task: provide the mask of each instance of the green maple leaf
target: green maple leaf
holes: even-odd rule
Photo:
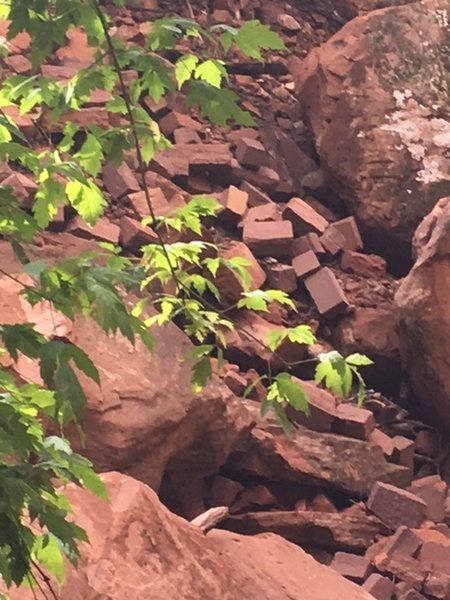
[[[176,63],[175,71],[175,75],[179,90],[185,82],[191,79],[199,61],[198,57],[191,54],[187,54],[179,58]]]
[[[84,220],[90,225],[94,225],[103,212],[106,205],[106,200],[98,187],[91,181],[84,182],[76,181],[70,181],[65,188],[66,194],[70,202]]]
[[[264,25],[257,20],[252,20],[245,23],[239,30],[235,38],[236,46],[249,57],[258,60],[262,60],[262,55],[261,50],[286,50],[286,46],[277,33],[271,30],[268,26]]]
[[[346,357],[345,360],[346,363],[355,366],[368,366],[374,364],[372,360],[368,357],[362,354],[358,353],[354,353]]]
[[[84,144],[78,152],[74,156],[74,157],[84,169],[94,177],[99,173],[103,157],[103,150],[102,146],[96,137],[91,133],[89,133]]]
[[[200,79],[212,86],[219,89],[221,87],[222,79],[227,77],[227,73],[223,61],[213,59],[209,59],[198,65],[195,71],[195,78]]]

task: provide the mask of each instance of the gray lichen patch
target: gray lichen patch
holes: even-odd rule
[[[427,184],[450,179],[450,121],[445,119],[432,116],[430,109],[418,103],[407,90],[404,94],[393,92],[397,102],[397,110],[386,117],[386,123],[381,126],[382,130],[397,134],[401,142],[410,154],[413,160],[419,163],[418,169],[415,177],[417,181]]]
[[[420,3],[385,12],[372,20],[370,26],[370,37],[375,70],[380,80],[387,88],[408,89],[414,90],[414,95],[425,105],[436,104],[450,114],[450,2],[442,0],[435,0],[433,10]],[[422,26],[417,26],[420,21]]]

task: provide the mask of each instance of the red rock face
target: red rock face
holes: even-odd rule
[[[87,530],[91,544],[83,544],[79,570],[69,568],[67,579],[58,595],[59,600],[125,600],[167,600],[175,598],[179,600],[246,600],[253,597],[263,600],[291,600],[298,597],[299,588],[303,600],[374,600],[367,592],[316,561],[298,547],[275,535],[263,534],[252,538],[225,531],[216,530],[205,535],[197,528],[180,518],[173,515],[162,505],[153,491],[145,485],[119,473],[108,473],[104,476],[111,502],[106,503],[79,489],[69,486],[67,494],[75,510],[77,522]],[[32,600],[32,592],[23,589],[12,593],[11,600]]]
[[[448,366],[448,358],[450,350],[450,313],[448,299],[448,291],[450,283],[450,265],[448,258],[450,251],[450,238],[448,233],[450,225],[450,198],[442,200],[420,226],[416,236],[417,261],[411,272],[403,281],[396,295],[396,302],[399,308],[402,351],[410,383],[424,413],[429,418],[450,431],[450,370]]]
[[[411,237],[420,220],[430,211],[438,199],[450,192],[450,160],[446,153],[450,137],[450,121],[435,111],[436,107],[446,101],[439,94],[439,82],[447,71],[446,60],[449,35],[445,24],[439,17],[440,11],[449,9],[447,0],[428,0],[424,3],[389,8],[359,17],[349,22],[323,46],[312,51],[296,68],[298,97],[315,135],[316,147],[324,168],[331,178],[333,188],[340,194],[377,251],[398,262],[408,254]],[[407,63],[417,65],[407,72],[402,66]],[[387,48],[393,57],[386,61]],[[430,80],[436,81],[437,85],[429,84]]]

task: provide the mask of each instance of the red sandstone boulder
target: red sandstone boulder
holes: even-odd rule
[[[449,36],[446,20],[440,16],[449,10],[448,0],[427,0],[421,2],[375,11],[350,21],[324,45],[312,51],[304,61],[294,66],[299,99],[315,135],[317,151],[334,189],[339,193],[358,220],[372,248],[389,258],[397,260],[409,256],[409,243],[415,227],[439,199],[450,192],[450,159],[447,152],[450,142],[450,123],[446,109],[448,98],[440,90],[445,89]]]
[[[400,334],[403,358],[411,387],[426,416],[450,431],[450,370],[449,366],[450,344],[450,311],[448,299],[450,282],[450,197],[440,201],[434,210],[422,223],[417,232],[415,240],[417,260],[411,272],[403,281],[396,295],[396,302],[399,308],[400,318]]]
[[[67,494],[74,508],[77,522],[86,529],[90,539],[90,544],[83,544],[79,569],[69,568],[67,579],[58,595],[59,600],[181,600],[247,600],[252,597],[261,600],[288,600],[298,597],[300,589],[302,600],[372,600],[370,594],[345,579],[333,570],[318,563],[301,549],[276,535],[266,534],[250,537],[224,531],[213,530],[205,536],[199,529],[169,512],[149,487],[125,475],[113,472],[104,475],[111,503],[104,502],[84,491],[72,486],[68,487]],[[11,593],[12,600],[32,600],[33,592],[22,589]]]

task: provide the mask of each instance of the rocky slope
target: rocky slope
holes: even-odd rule
[[[85,451],[100,471],[121,471],[106,475],[113,501],[109,507],[74,489],[70,493],[80,519],[91,535],[93,546],[84,550],[81,572],[71,573],[60,598],[117,599],[127,596],[243,599],[258,593],[263,598],[344,598],[391,600],[450,599],[449,543],[450,537],[450,463],[443,424],[450,426],[447,353],[449,322],[446,298],[448,200],[441,200],[419,228],[415,240],[416,265],[401,285],[396,276],[411,265],[411,236],[422,218],[450,190],[448,90],[448,1],[428,0],[422,3],[326,1],[281,6],[278,2],[160,2],[144,0],[139,8],[116,9],[115,24],[122,39],[138,41],[148,21],[167,12],[192,13],[202,21],[235,23],[256,16],[279,30],[290,52],[272,56],[264,66],[234,60],[230,67],[232,82],[260,126],[256,129],[217,130],[186,109],[181,92],[158,104],[144,98],[143,104],[175,145],[155,158],[146,179],[158,214],[164,215],[196,193],[215,194],[224,206],[217,224],[204,234],[219,243],[222,255],[250,258],[254,289],[267,285],[292,293],[299,311],[294,316],[278,307],[265,316],[235,312],[233,317],[240,330],[228,340],[226,368],[199,397],[190,394],[188,370],[182,359],[191,342],[174,326],[159,331],[153,357],[118,337],[113,344],[86,322],[67,323],[44,305],[32,310],[17,297],[18,287],[8,279],[0,279],[0,305],[3,322],[35,321],[47,335],[64,335],[86,349],[101,370],[102,392],[86,383],[89,405],[84,425],[89,437]],[[291,411],[296,433],[289,439],[272,420],[258,417],[265,389],[257,384],[249,401],[240,400],[247,385],[278,360],[260,345],[270,330],[307,322],[316,330],[320,342],[307,356],[305,348],[286,345],[280,351],[288,361],[315,357],[323,348],[366,352],[376,363],[366,374],[372,390],[363,410],[313,386],[308,365],[294,370],[307,387],[311,402],[311,417]],[[53,230],[37,241],[35,255],[53,260],[63,253],[73,255],[101,240],[119,243],[129,255],[155,240],[154,232],[138,223],[147,213],[132,154],[119,169],[105,164],[101,181],[109,202],[107,215],[92,231],[68,211],[60,211]],[[92,59],[81,32],[76,32],[42,69],[64,81]],[[231,515],[219,526],[236,534],[215,530],[205,536],[164,508],[145,483],[149,485],[170,510],[190,520],[212,507],[227,506]],[[1,185],[11,185],[25,206],[31,207],[36,186],[29,175],[2,164]],[[22,35],[12,41],[14,53],[3,62],[4,72],[31,73],[27,37]],[[89,104],[73,116],[80,123],[108,127],[104,94],[94,94]],[[232,305],[241,292],[240,283],[229,270],[217,274],[225,305]],[[19,119],[22,130],[32,144],[43,144],[36,113]],[[7,245],[0,243],[0,258],[4,271],[17,274],[20,269]],[[35,365],[21,361],[11,366],[24,381],[37,380]],[[332,569],[319,565],[291,543],[302,547]],[[55,124],[50,135],[57,136],[62,125]],[[425,423],[418,420],[417,397]],[[336,571],[365,590],[345,582]]]

